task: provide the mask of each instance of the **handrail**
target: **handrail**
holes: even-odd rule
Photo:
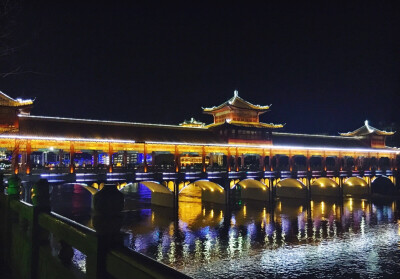
[[[187,279],[192,278],[171,268],[144,255],[125,247],[121,247],[116,249],[111,250],[107,255],[107,270],[110,274],[116,278],[127,279],[132,278],[132,274],[136,274],[137,278],[148,278],[183,279]]]
[[[110,275],[116,279],[127,279],[133,276],[143,278],[177,279],[181,278],[185,279],[190,277],[148,257],[123,246],[122,241],[119,240],[120,231],[108,230],[108,225],[117,215],[109,215],[109,211],[95,211],[95,221],[93,225],[100,224],[100,231],[89,228],[56,213],[49,211],[49,207],[29,204],[0,192],[0,244],[1,248],[0,259],[10,266],[14,272],[13,276],[17,279],[34,278],[82,278],[105,279]],[[73,247],[86,255],[86,272],[78,271],[72,264],[72,259],[74,252]],[[59,241],[58,247],[53,245],[54,241]],[[53,235],[51,244],[49,240],[49,234]],[[44,193],[39,191],[37,195]],[[20,264],[23,258],[23,265]],[[54,253],[58,248],[58,253]]]

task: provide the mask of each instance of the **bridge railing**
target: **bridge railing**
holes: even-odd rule
[[[43,279],[52,278],[109,278],[113,279],[132,278],[191,278],[165,265],[123,246],[121,233],[119,232],[118,213],[111,214],[103,209],[95,210],[93,222],[94,227],[98,226],[98,230],[91,229],[50,211],[50,204],[48,199],[48,185],[42,180],[33,188],[33,205],[20,201],[18,193],[7,195],[0,188],[0,249],[1,253],[0,259],[10,267],[15,278],[39,278]],[[85,264],[82,264],[82,258],[86,258]],[[105,187],[106,191],[110,191],[110,187]],[[113,212],[112,207],[108,210]],[[38,186],[43,188],[38,190]],[[109,193],[103,195],[110,196]]]

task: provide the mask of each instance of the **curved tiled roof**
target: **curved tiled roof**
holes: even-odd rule
[[[364,126],[363,126],[352,132],[342,133],[340,133],[341,136],[350,137],[359,136],[363,136],[371,134],[375,134],[385,136],[393,135],[396,132],[389,132],[380,130],[368,125],[370,124],[368,122],[366,119]]]
[[[269,109],[271,105],[267,106],[263,106],[251,104],[251,103],[243,99],[238,95],[238,91],[234,90],[234,95],[232,98],[218,106],[216,106],[209,108],[203,108],[203,112],[206,113],[211,113],[216,111],[224,107],[228,106],[241,109],[245,109],[256,110],[260,112],[265,112]]]
[[[33,104],[33,100],[29,99],[25,100],[19,98],[15,99],[12,98],[1,91],[0,92],[0,105],[3,106],[16,107],[29,106]]]
[[[138,142],[156,141],[163,142],[198,143],[225,143],[211,131],[205,128],[185,127],[174,125],[163,125],[136,123],[124,122],[91,120],[64,118],[34,116],[29,116],[19,115],[19,135],[50,137],[83,138],[117,140],[130,140]]]

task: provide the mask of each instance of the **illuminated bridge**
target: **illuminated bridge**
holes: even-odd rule
[[[139,182],[152,190],[152,203],[169,206],[176,205],[180,195],[195,191],[199,192],[203,200],[224,203],[238,196],[249,199],[268,200],[275,196],[288,197],[306,197],[310,195],[338,196],[343,195],[368,195],[372,193],[389,193],[395,189],[400,149],[385,146],[385,138],[395,133],[375,129],[366,120],[362,127],[354,131],[332,136],[313,134],[299,134],[278,132],[285,125],[260,122],[259,116],[269,110],[270,106],[254,105],[241,98],[236,90],[233,97],[219,106],[203,108],[203,112],[213,116],[213,124],[206,125],[191,118],[178,125],[151,124],[40,116],[30,115],[33,100],[14,99],[0,92],[0,129],[1,167],[7,175],[18,174],[23,181],[36,181],[40,178],[46,178],[51,182],[73,182],[87,184],[91,191],[97,191],[96,186],[103,182],[116,182],[122,186],[134,182]]]

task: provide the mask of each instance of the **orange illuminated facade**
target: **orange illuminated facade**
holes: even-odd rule
[[[295,156],[306,157],[308,169],[314,156],[320,157],[322,164],[326,164],[327,157],[333,157],[336,164],[340,165],[342,160],[347,157],[355,158],[353,164],[357,167],[362,167],[362,159],[387,157],[392,168],[396,168],[396,157],[400,152],[398,148],[385,147],[385,138],[394,133],[379,130],[372,127],[366,122],[364,126],[354,131],[336,136],[285,133],[278,131],[284,125],[260,122],[259,116],[268,111],[270,107],[251,104],[240,97],[236,90],[234,96],[219,106],[203,109],[204,113],[212,115],[215,122],[207,125],[194,120],[186,121],[180,125],[170,125],[78,119],[56,117],[34,116],[29,113],[33,104],[32,100],[13,99],[3,93],[0,94],[0,121],[2,132],[0,136],[0,148],[12,154],[13,165],[16,173],[22,168],[25,173],[31,173],[31,155],[37,152],[52,152],[61,159],[66,156],[70,159],[69,170],[75,172],[74,159],[79,152],[90,153],[95,157],[102,152],[111,159],[116,153],[122,158],[118,166],[127,164],[128,154],[143,154],[143,171],[148,171],[148,166],[160,161],[159,165],[168,165],[170,161],[178,172],[182,166],[201,165],[203,171],[214,164],[227,165],[227,170],[238,171],[240,166],[251,164],[263,170],[273,170],[272,164],[279,165],[283,155],[288,157],[291,171]],[[113,160],[109,160],[108,172],[113,172]],[[164,159],[148,161],[157,156]],[[93,159],[94,166],[98,164],[97,159]],[[248,157],[255,157],[249,164]]]

